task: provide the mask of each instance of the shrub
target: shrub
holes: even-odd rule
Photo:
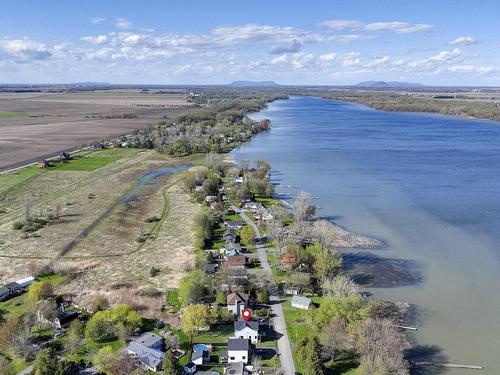
[[[21,230],[23,228],[24,224],[23,222],[17,221],[13,223],[13,228],[16,230]]]
[[[154,215],[152,216],[151,216],[145,219],[146,224],[147,223],[151,223],[160,221],[160,218]]]
[[[160,269],[156,267],[152,266],[154,267],[151,267],[150,272],[150,276],[153,277],[157,276],[160,272]]]

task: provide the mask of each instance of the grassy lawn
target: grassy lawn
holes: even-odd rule
[[[179,299],[179,294],[177,289],[170,289],[168,290],[167,291],[167,302],[174,307],[175,307],[176,310],[180,310],[180,309],[182,306],[182,304]]]
[[[269,198],[261,196],[257,196],[256,199],[258,201],[264,205],[265,206],[270,206],[279,205],[281,204],[279,200],[275,198]]]
[[[94,156],[88,157],[77,158],[64,163],[60,162],[53,163],[49,170],[79,171],[92,171],[111,163],[119,159],[119,156]]]
[[[226,343],[229,336],[232,336],[234,333],[234,328],[232,324],[222,326],[212,327],[210,331],[205,332],[201,332],[201,333],[193,337],[193,343],[202,343],[206,344],[217,343]]]
[[[5,311],[5,317],[17,317],[21,316],[26,313],[27,309],[31,307],[31,302],[28,301],[27,296],[27,292],[3,302],[0,302],[0,311]],[[65,277],[60,275],[48,275],[46,276],[42,276],[37,279],[40,281],[50,281],[55,287],[65,280]]]
[[[0,176],[0,193],[5,192],[10,189],[16,186],[25,182],[41,173],[45,172],[44,170],[36,167],[28,167],[22,169],[15,172],[5,174]]]
[[[0,111],[0,118],[15,117],[23,116],[27,113],[23,112],[14,112]]]
[[[102,348],[108,346],[112,348],[114,352],[118,351],[119,349],[123,348],[124,344],[118,340],[114,340],[102,342],[96,342],[92,340],[87,339],[83,339],[79,347],[72,353],[66,355],[66,358],[74,362],[78,362],[82,361],[86,362],[90,362],[93,356]]]

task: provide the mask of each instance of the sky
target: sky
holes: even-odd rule
[[[418,82],[429,85],[471,85],[500,86],[500,0],[328,0],[277,0],[271,1],[203,0],[90,0],[80,1],[46,0],[2,0],[0,10],[0,83],[48,83],[103,82],[122,84],[223,84],[238,80],[273,80],[281,84],[343,85],[371,80]]]

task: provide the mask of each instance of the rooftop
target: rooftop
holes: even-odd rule
[[[291,301],[293,305],[294,304],[297,304],[305,306],[309,306],[311,303],[311,299],[307,298],[308,297],[297,296],[293,296]]]
[[[250,340],[248,339],[243,339],[229,338],[228,341],[228,351],[244,351],[242,350],[248,351],[250,348]]]
[[[244,293],[237,292],[233,292],[227,296],[227,304],[233,304],[237,302],[247,302],[249,298],[249,295]]]
[[[162,342],[162,337],[152,332],[146,332],[133,339],[133,342],[139,343],[145,346],[150,348],[156,346],[160,342]]]
[[[257,332],[259,331],[259,322],[255,321],[251,321],[239,320],[234,322],[234,328],[235,332],[243,329],[246,327],[247,327]]]

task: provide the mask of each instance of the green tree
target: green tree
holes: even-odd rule
[[[96,341],[102,341],[115,338],[119,335],[125,337],[131,334],[134,330],[142,325],[142,319],[129,305],[120,305],[108,310],[100,311],[94,314],[87,324],[85,332],[86,336]]]
[[[52,284],[48,281],[41,281],[33,283],[29,286],[27,298],[31,301],[34,302],[47,298],[53,295],[53,288]]]
[[[255,233],[252,227],[253,226],[246,224],[240,231],[240,236],[243,242],[248,245],[252,245],[254,243],[255,237]]]
[[[307,246],[307,251],[313,254],[314,261],[313,268],[317,278],[321,280],[325,280],[327,278],[332,278],[336,276],[340,270],[342,266],[342,258],[338,252],[334,250],[329,249],[317,243]]]
[[[33,375],[72,375],[78,372],[77,371],[74,365],[70,363],[63,360],[58,359],[53,350],[45,348],[39,351],[33,363]]]
[[[163,372],[164,375],[177,375],[181,373],[181,368],[177,360],[173,355],[171,351],[170,350],[165,353],[165,356],[162,364]]]
[[[92,362],[97,369],[101,372],[106,372],[106,368],[109,362],[110,363],[111,362],[114,356],[114,352],[111,346],[105,346],[98,350],[98,351],[94,356],[92,360]]]
[[[78,318],[70,323],[66,337],[66,340],[64,345],[66,350],[70,352],[70,353],[74,351],[79,345],[84,336],[84,332],[85,326]]]
[[[257,301],[262,304],[268,304],[270,301],[269,295],[269,291],[265,288],[262,288],[257,291]]]
[[[179,298],[181,302],[185,305],[202,302],[206,298],[207,294],[207,287],[206,274],[202,271],[197,269],[190,272],[185,275],[181,280],[179,286]]]
[[[318,339],[315,337],[309,337],[302,341],[299,345],[299,357],[301,361],[302,375],[323,375],[323,369],[321,357],[321,346]]]
[[[225,293],[221,291],[217,291],[215,296],[215,300],[216,304],[221,305],[225,305],[227,301],[227,297]]]
[[[322,327],[334,319],[339,318],[344,318],[349,324],[361,321],[368,317],[368,305],[366,299],[360,295],[357,294],[343,297],[328,297],[324,298],[315,315],[315,321],[318,326]]]
[[[183,331],[190,337],[190,341],[192,341],[192,336],[196,333],[198,333],[200,329],[208,325],[210,316],[209,317],[209,312],[206,306],[199,304],[195,304],[186,307],[183,309],[182,314],[181,326]]]

